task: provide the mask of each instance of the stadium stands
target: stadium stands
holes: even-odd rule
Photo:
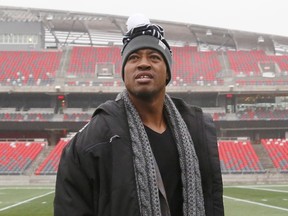
[[[244,173],[242,174],[249,173],[263,173],[264,169],[262,165],[259,160],[259,159],[254,150],[250,141],[248,140],[244,141],[234,140],[220,140],[218,143],[219,154],[220,156],[220,161],[221,169],[223,174],[232,173]]]
[[[13,121],[17,122],[26,121],[32,122],[30,121],[49,121],[53,120],[54,114],[54,109],[48,108],[31,108],[27,110],[23,111],[24,110],[17,110],[17,108],[13,107],[15,108],[10,107],[12,108],[4,108],[0,109],[0,121]]]
[[[67,78],[95,78],[100,77],[102,72],[110,74],[114,81],[108,80],[98,80],[66,81],[66,85],[87,86],[93,86],[97,85],[110,86],[118,86],[122,84],[116,81],[121,81],[121,64],[120,47],[115,46],[103,47],[71,47],[71,52],[66,60],[67,56],[61,51],[0,51],[0,85],[32,86],[51,85],[55,80],[56,72],[60,70],[60,61],[67,61],[67,71],[64,71]],[[216,51],[209,51],[201,52],[192,46],[185,46],[183,47],[172,47],[174,62],[173,61],[172,85],[181,86],[192,85],[196,84],[200,86],[221,85],[225,84],[223,80],[223,71],[233,71],[225,75],[234,79],[237,85],[284,85],[288,84],[288,56],[284,55],[280,56],[267,55],[263,50],[239,51],[227,51],[223,54]],[[272,69],[275,77],[263,78],[263,73],[268,68]],[[65,52],[70,53],[66,50]]]
[[[172,80],[177,81],[182,81],[177,85],[196,83],[199,85],[209,84],[214,85],[219,85],[223,82],[221,80],[217,80],[216,74],[221,71],[221,66],[219,61],[217,52],[212,51],[206,52],[198,52],[196,48],[187,46],[185,47],[172,47],[173,56],[174,60],[173,69],[173,75]]]
[[[47,144],[47,142],[41,141],[0,141],[0,150],[1,154],[0,159],[0,174],[3,175],[19,175],[24,173],[24,172],[31,164],[36,158]]]
[[[88,122],[91,118],[92,115],[88,113],[76,113],[68,114],[70,113],[65,113],[63,119],[65,121],[86,121]]]
[[[73,47],[72,50],[69,67],[67,73],[68,76],[84,77],[88,77],[95,76],[97,67],[97,64],[114,64],[115,68],[115,72],[118,72],[118,76],[119,75],[121,68],[120,48],[111,46],[112,47]]]
[[[259,50],[255,51],[227,51],[227,56],[229,60],[231,69],[236,72],[236,76],[240,76],[240,77],[244,75],[249,76],[261,76],[260,69],[258,66],[259,61],[265,61],[269,60],[264,51],[261,50],[257,51]]]
[[[74,112],[66,112],[64,109],[64,113],[55,115],[53,112],[45,113],[33,112],[35,113],[29,112],[18,112],[14,111],[4,112],[0,112],[0,122],[3,121],[3,122],[7,121],[24,122],[22,121],[32,122],[36,121],[37,122],[41,121],[43,122],[48,121],[46,122],[58,120],[65,121],[81,121],[88,122],[91,117],[92,113],[91,109],[89,112],[84,111]],[[288,119],[288,110],[255,110],[239,111],[235,113],[230,113],[228,114],[224,112],[219,113],[215,107],[215,111],[210,113],[213,117],[214,121],[218,121],[241,120],[255,120],[253,121],[262,120],[283,120]]]
[[[39,166],[35,172],[36,175],[47,175],[56,174],[58,169],[58,166],[60,159],[61,154],[63,149],[66,145],[68,143],[69,139],[61,139],[53,149],[50,153],[45,159]]]
[[[267,119],[279,120],[288,119],[288,110],[280,110],[276,109],[272,110],[254,109],[256,110],[250,110],[237,112],[238,119],[241,120],[262,120],[260,119],[269,120]]]
[[[277,56],[273,55],[269,55],[268,57],[269,61],[272,61],[278,64],[280,71],[284,72],[284,76],[285,74],[287,77],[288,73],[287,75],[288,69],[288,56],[286,55]]]
[[[288,139],[263,139],[262,138],[261,143],[264,147],[268,153],[269,156],[273,162],[274,166],[281,172],[285,172],[288,173]]]
[[[218,142],[218,147],[220,158],[220,162],[222,174],[251,174],[256,173],[260,174],[266,172],[257,155],[250,141],[251,140],[224,140],[220,139]],[[0,163],[0,175],[19,175],[24,173],[31,165],[40,154],[43,149],[47,144],[47,142],[41,141],[0,141],[0,150],[1,154]],[[262,139],[261,143],[264,148],[273,162],[275,168],[281,173],[288,173],[288,139]],[[63,149],[67,144],[71,138],[62,138],[52,150],[41,162],[34,173],[36,175],[56,175],[60,158]]]
[[[25,85],[30,86],[36,85],[38,86],[49,85],[53,83],[55,79],[56,72],[59,68],[62,54],[62,51],[0,51],[0,81],[1,85],[8,85],[21,86]]]
[[[242,86],[245,85],[269,85],[267,86],[276,85],[287,85],[288,81],[287,79],[288,63],[287,56],[285,55],[278,56],[272,55],[268,55],[262,50],[251,50],[249,51],[227,51],[227,57],[229,61],[230,68],[234,73],[235,79],[237,84]]]
[[[214,51],[199,52],[196,47],[172,47],[174,61],[172,77],[172,86],[185,86],[194,85],[203,86],[224,85],[222,71],[231,71],[226,76],[231,77],[240,85],[288,85],[288,56],[271,56],[260,50],[244,51],[226,51],[224,55]],[[0,51],[0,85],[33,86],[51,85],[55,81],[63,56],[61,51]],[[66,77],[84,78],[72,82],[66,81],[66,85],[87,86],[121,86],[121,65],[120,48],[115,46],[109,47],[72,47],[67,66]],[[220,140],[218,144],[221,162],[222,173],[261,173],[265,172],[252,146],[250,141],[226,141]],[[62,121],[87,122],[91,117],[91,113],[83,110],[81,106],[74,111],[68,106],[60,113],[55,114],[53,108],[31,108],[26,110],[15,107],[0,108],[0,121],[21,122],[21,121],[36,122]],[[34,146],[32,143],[19,145],[20,143],[9,142],[1,145],[1,151],[5,153],[2,157],[0,174],[22,174],[41,151],[42,145],[35,146],[35,154],[31,155],[26,152],[24,146]],[[236,111],[232,113],[226,113],[224,106],[222,111],[216,110],[210,112],[215,121],[231,120],[282,120],[288,118],[288,110],[284,108],[256,108]],[[262,144],[268,152],[276,168],[283,172],[287,172],[287,141],[261,140]],[[62,139],[34,173],[38,175],[56,174],[60,155],[63,148],[67,143],[68,139]],[[267,62],[276,65],[276,76],[267,80],[263,79],[257,81],[257,77],[263,78],[263,69],[260,65]],[[108,67],[112,65],[111,79],[99,79],[99,68],[106,65]],[[10,148],[14,148],[14,154],[9,153],[10,158],[6,158],[6,152],[11,152]],[[223,65],[223,60],[229,63]]]

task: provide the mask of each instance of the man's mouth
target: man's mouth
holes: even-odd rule
[[[147,75],[143,75],[139,77],[136,78],[139,79],[150,79],[151,77]]]
[[[147,73],[140,73],[134,78],[137,80],[143,80],[152,79],[153,77],[151,74]]]

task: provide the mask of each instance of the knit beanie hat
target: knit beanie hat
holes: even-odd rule
[[[124,36],[122,41],[123,43],[123,47],[121,52],[122,58],[122,78],[124,81],[124,68],[128,58],[130,54],[140,49],[150,48],[159,51],[162,55],[165,61],[167,68],[168,76],[167,85],[171,79],[172,52],[168,43],[164,37],[164,31],[162,27],[158,25],[150,23],[149,19],[142,15],[138,14],[130,17],[127,22],[128,31]]]

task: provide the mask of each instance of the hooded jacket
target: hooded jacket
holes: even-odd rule
[[[140,216],[140,211],[138,201],[133,162],[133,154],[128,125],[123,100],[108,101],[98,107],[94,113],[92,118],[71,140],[63,150],[59,166],[57,175],[54,205],[54,216]],[[214,124],[210,115],[204,114],[200,108],[189,105],[180,99],[172,99],[186,123],[194,143],[195,150],[198,157],[200,169],[206,216],[224,216],[223,197],[223,189],[217,143],[217,139]]]

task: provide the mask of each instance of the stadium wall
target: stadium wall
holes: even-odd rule
[[[222,176],[224,185],[230,185],[251,184],[288,184],[288,181],[287,174],[273,173],[267,173],[263,174],[223,174]],[[36,176],[24,176],[26,175],[12,176],[14,175],[9,176],[5,175],[7,176],[0,176],[0,186],[47,186],[54,186],[56,181],[56,175]]]

